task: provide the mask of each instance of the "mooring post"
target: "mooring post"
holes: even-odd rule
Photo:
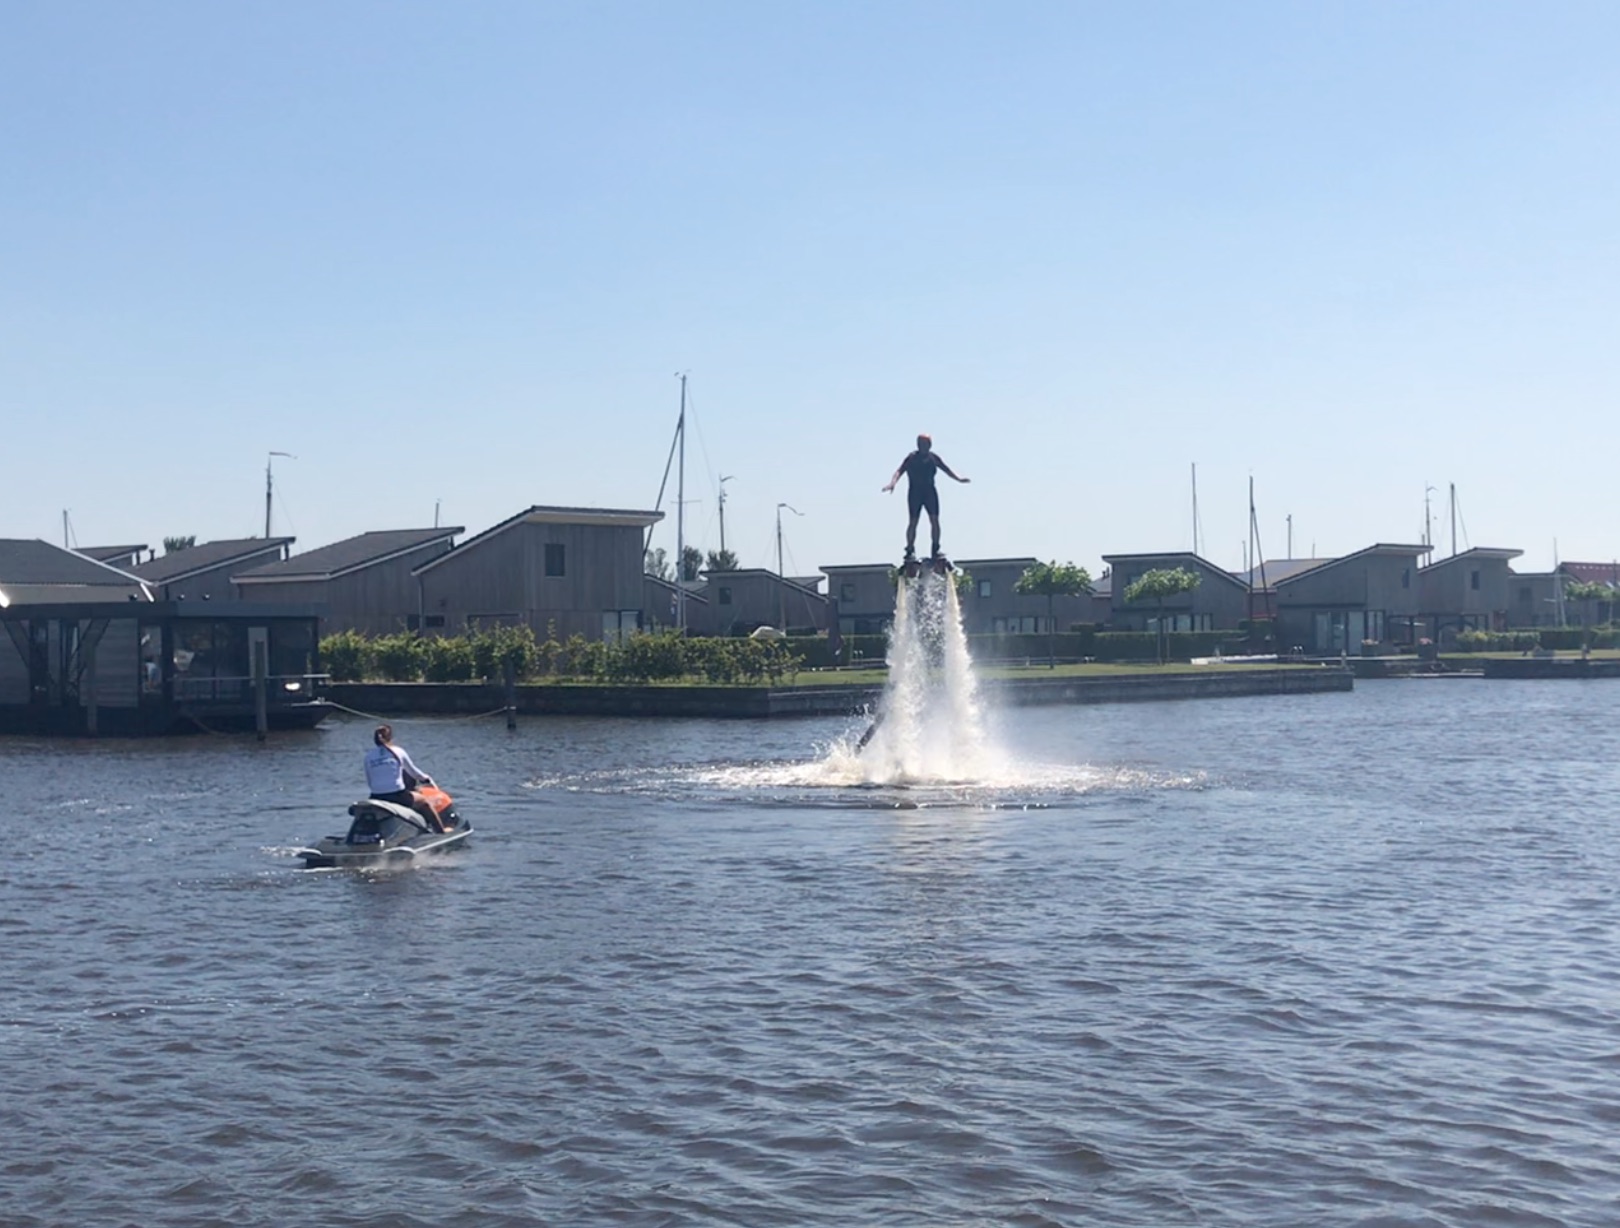
[[[506,724],[508,731],[516,730],[516,683],[517,675],[516,664],[514,660],[509,659],[504,662],[504,681],[506,712]]]
[[[261,742],[266,740],[268,728],[268,695],[267,642],[265,629],[253,627],[250,631],[250,642],[252,658],[252,675],[255,703],[255,724],[257,739]]]
[[[85,710],[86,731],[89,736],[97,736],[99,723],[96,666],[97,646],[91,647],[83,669],[81,687],[81,701]]]

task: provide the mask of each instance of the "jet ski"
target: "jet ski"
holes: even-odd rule
[[[441,853],[465,844],[473,829],[457,812],[450,796],[438,787],[424,784],[419,789],[435,810],[445,831],[434,830],[419,813],[407,806],[371,798],[360,800],[347,808],[352,821],[346,834],[325,837],[313,847],[297,848],[296,855],[304,859],[306,868],[355,868],[405,864],[425,855]]]

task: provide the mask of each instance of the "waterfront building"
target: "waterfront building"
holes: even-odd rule
[[[644,573],[641,609],[643,613],[643,630],[652,631],[671,629],[678,625],[678,591],[675,581]],[[706,582],[685,582],[681,587],[685,590],[685,624],[688,631],[694,634],[710,634],[712,627]]]
[[[236,602],[154,602],[148,586],[135,576],[41,541],[0,540],[0,732],[143,734],[190,728],[255,727],[262,708],[266,727],[309,725],[326,714],[314,695],[318,671],[315,610],[285,607],[249,607]]]
[[[726,571],[705,571],[712,628],[717,635],[746,634],[763,625],[781,629],[825,631],[828,627],[829,605],[827,598],[817,591],[822,577],[779,577],[776,572],[756,567]]]
[[[883,634],[893,621],[895,598],[895,565],[888,563],[823,566],[821,570],[827,578],[828,592],[826,597],[829,625],[843,635]]]
[[[1418,634],[1446,647],[1453,643],[1457,634],[1464,630],[1504,630],[1508,626],[1513,574],[1508,563],[1522,554],[1521,550],[1478,547],[1428,563],[1418,570]]]
[[[416,628],[419,615],[419,594],[414,569],[450,550],[455,536],[463,531],[458,525],[443,528],[372,531],[277,561],[235,572],[231,578],[239,600],[321,606],[323,635],[347,629],[375,635]]]
[[[39,539],[0,539],[0,608],[33,604],[87,601],[152,601],[152,594],[139,576]]]
[[[1016,592],[1016,585],[1027,569],[1040,561],[1033,557],[1001,557],[955,560],[956,565],[968,578],[968,584],[958,597],[965,631],[970,635],[1066,632],[1077,624],[1090,624],[1096,621],[1094,602],[1089,594],[1053,598],[1050,608],[1046,597]]]
[[[415,584],[413,612],[422,631],[453,635],[478,626],[527,625],[543,640],[550,628],[561,641],[576,633],[591,639],[617,638],[644,626],[644,544],[646,529],[664,518],[659,511],[580,508],[534,505],[463,542],[459,546],[417,564],[411,573]]]
[[[1421,630],[1417,562],[1430,548],[1424,545],[1377,543],[1359,551],[1300,570],[1271,582],[1277,644],[1284,650],[1297,649],[1311,655],[1362,655],[1364,643],[1413,645]]]
[[[1109,627],[1115,631],[1163,630],[1169,632],[1209,631],[1235,629],[1250,616],[1250,590],[1245,581],[1194,552],[1174,552],[1103,555],[1110,572]],[[1124,592],[1147,571],[1184,569],[1198,574],[1200,581],[1195,589],[1167,598],[1162,603],[1146,600],[1128,603]]]
[[[75,552],[99,562],[125,570],[131,570],[142,561],[140,556],[150,550],[146,544],[126,544],[120,545],[85,547],[75,547]]]
[[[228,539],[208,542],[169,552],[133,567],[131,571],[149,584],[156,599],[174,601],[224,601],[238,598],[232,579],[235,574],[286,559],[295,537]]]

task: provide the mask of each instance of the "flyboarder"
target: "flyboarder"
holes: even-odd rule
[[[940,529],[938,496],[935,484],[935,470],[941,471],[958,482],[967,483],[970,479],[957,475],[932,449],[931,436],[919,433],[916,449],[905,458],[887,485],[882,488],[885,493],[892,492],[903,472],[908,477],[908,502],[909,518],[907,527],[904,565],[915,567],[915,541],[920,513],[925,507],[929,513],[933,559],[940,559]]]

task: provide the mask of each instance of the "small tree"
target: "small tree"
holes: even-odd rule
[[[1582,631],[1582,648],[1583,656],[1590,651],[1590,629],[1587,615],[1588,603],[1607,600],[1611,603],[1611,619],[1614,601],[1620,593],[1616,588],[1602,583],[1576,580],[1567,580],[1562,583],[1565,598],[1579,603],[1580,624]]]
[[[186,535],[182,536],[164,536],[163,543],[165,554],[172,554],[193,547],[196,542],[196,535]]]
[[[669,582],[673,578],[671,565],[668,560],[666,551],[662,546],[644,551],[644,574]]]
[[[703,566],[704,558],[702,551],[695,546],[685,546],[682,552],[681,567],[681,579],[685,581],[696,581]]]
[[[706,557],[706,568],[710,571],[734,571],[739,569],[739,561],[735,553],[728,549],[724,549],[717,551],[710,551]]]
[[[1156,601],[1156,619],[1158,626],[1158,659],[1160,664],[1164,663],[1166,652],[1166,638],[1163,622],[1163,609],[1166,598],[1193,591],[1199,584],[1201,577],[1196,571],[1180,567],[1172,569],[1151,569],[1125,587],[1123,595],[1127,603],[1150,599]]]
[[[1023,595],[1043,596],[1047,597],[1048,614],[1049,668],[1055,668],[1055,597],[1060,596],[1075,596],[1092,593],[1092,582],[1088,571],[1069,562],[1061,564],[1054,562],[1037,563],[1027,568],[1014,585],[1014,592]]]

